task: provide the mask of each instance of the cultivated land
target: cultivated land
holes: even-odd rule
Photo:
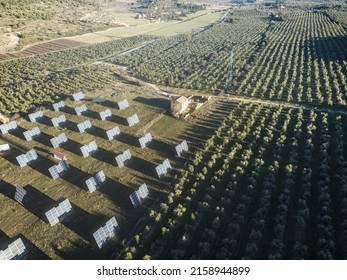
[[[86,35],[89,45],[0,63],[1,76],[0,109],[19,123],[20,130],[0,137],[0,142],[12,144],[12,152],[0,156],[1,178],[6,182],[0,185],[0,243],[4,244],[18,236],[22,236],[29,248],[28,258],[67,258],[184,259],[347,259],[347,110],[346,105],[347,83],[346,32],[345,21],[346,9],[316,9],[312,6],[282,10],[283,20],[270,17],[268,12],[279,13],[273,9],[230,9],[229,13],[198,14],[190,15],[191,21],[158,23],[127,27],[105,31],[101,36],[95,33]],[[66,101],[69,107],[65,112],[69,121],[66,127],[57,129],[50,126],[47,118],[38,124],[45,136],[26,143],[21,137],[21,132],[37,125],[27,122],[26,112],[42,109],[49,118],[60,114],[50,110],[50,102],[69,98],[70,94],[80,90],[88,94],[86,104],[91,111],[80,118],[71,113],[71,108],[84,102]],[[49,154],[50,146],[47,139],[65,131],[71,141],[63,148],[73,169],[56,182],[48,178],[47,169],[55,162]],[[173,118],[163,111],[169,109],[171,94],[214,96],[212,100],[184,120]],[[43,210],[64,198],[69,198],[75,211],[60,224],[52,228],[42,219]],[[91,237],[92,232],[112,216],[116,216],[122,231],[99,251]],[[13,185],[21,184],[43,201],[26,209],[13,200]],[[82,182],[103,168],[109,181],[98,191],[89,195]],[[128,195],[144,182],[150,187],[150,198],[138,209],[132,208]],[[16,164],[14,156],[33,147],[37,149],[41,161],[22,169]],[[157,180],[152,168],[165,158],[169,158],[175,169],[163,180]],[[126,168],[117,168],[113,157],[129,147],[135,157]],[[101,150],[85,160],[79,154],[78,147],[93,140],[97,142]],[[183,158],[176,158],[171,148],[184,139],[188,141],[190,152]],[[136,138],[150,132],[156,141],[143,150],[136,146]],[[95,127],[82,135],[75,131],[75,124],[89,118]],[[112,141],[104,139],[104,130],[119,126],[124,135]],[[139,114],[141,124],[131,128],[123,125],[124,118],[133,113]],[[96,113],[109,107],[117,117],[104,122],[96,119]],[[117,110],[114,102],[127,98],[132,106],[124,111]],[[92,97],[103,97],[108,101],[104,104],[93,103]],[[128,34],[124,30],[135,30]]]

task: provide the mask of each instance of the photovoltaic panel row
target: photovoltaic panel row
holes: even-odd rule
[[[82,92],[79,92],[72,94],[72,99],[75,101],[79,101],[85,98],[84,94]]]
[[[51,139],[50,140],[51,143],[54,148],[58,148],[61,144],[66,143],[68,140],[66,135],[64,134],[66,133],[62,133],[58,135],[58,136]]]
[[[24,132],[23,134],[27,142],[28,141],[30,141],[34,139],[32,138],[39,136],[41,133],[40,129],[37,127],[36,127],[32,129]]]
[[[77,124],[77,127],[80,133],[84,133],[86,130],[91,128],[92,126],[91,122],[89,121],[91,120],[87,120],[81,123]]]
[[[111,140],[115,138],[115,136],[119,135],[120,134],[120,130],[118,126],[115,127],[107,131],[106,130],[106,134],[108,138],[108,140]]]
[[[9,260],[20,259],[27,251],[25,246],[21,238],[19,238],[16,240],[7,247],[8,248],[3,251],[0,251],[0,260]]]
[[[18,126],[17,125],[16,121],[13,121],[9,122],[10,123],[0,125],[0,130],[2,134],[7,134],[9,131],[17,129]]]
[[[130,150],[128,149],[121,154],[115,157],[118,167],[123,167],[125,162],[130,159],[131,159],[132,156]]]
[[[99,113],[101,120],[106,120],[107,118],[112,116],[112,113],[110,109],[105,109],[107,110],[102,111]]]
[[[181,156],[183,152],[187,152],[188,150],[188,145],[186,140],[184,140],[184,141],[180,143],[180,144],[175,147],[176,152],[179,157]]]
[[[28,165],[29,163],[38,159],[38,156],[35,150],[33,149],[26,153],[16,157],[16,159],[20,167],[24,167]]]
[[[10,145],[8,144],[2,144],[4,145],[0,145],[0,152],[2,152],[10,150]]]
[[[39,111],[28,115],[29,118],[31,122],[36,122],[38,118],[39,119],[44,117],[44,115],[42,111]]]
[[[55,111],[59,111],[61,107],[62,108],[65,107],[65,103],[64,101],[60,101],[60,102],[55,103],[52,105],[54,110]]]
[[[16,190],[14,198],[17,202],[23,205],[25,201],[25,196],[27,195],[27,191],[21,187],[20,186],[16,186]]]
[[[149,193],[148,189],[146,185],[147,184],[142,184],[139,189],[131,194],[130,193],[129,197],[134,207],[136,208],[141,205],[142,201],[146,198],[148,197]]]
[[[82,113],[87,111],[88,110],[85,104],[82,105],[75,108],[76,115],[80,116],[81,114],[82,116]]]
[[[54,180],[60,177],[62,173],[68,170],[69,168],[69,166],[66,160],[63,160],[58,163],[58,164],[51,167],[48,170],[51,175],[52,179]]]
[[[140,138],[139,137],[139,141],[141,148],[145,148],[147,144],[151,142],[152,141],[152,137],[150,133],[147,133],[146,135]]]
[[[109,238],[111,238],[117,234],[119,233],[120,229],[117,221],[115,217],[112,217],[108,222],[107,220],[106,225],[98,229],[93,235],[94,238],[100,250],[102,248]]]
[[[130,126],[130,127],[135,125],[135,124],[139,123],[139,119],[137,114],[135,114],[127,118],[128,125]]]
[[[123,100],[118,102],[117,104],[120,110],[121,110],[125,109],[129,107],[129,104],[127,99],[125,99]]]
[[[94,177],[92,177],[85,181],[87,187],[90,193],[91,193],[95,191],[106,181],[106,177],[103,171],[99,171]]]
[[[66,118],[65,115],[60,115],[62,116],[56,117],[51,119],[51,121],[54,127],[59,127],[60,124],[66,122]]]
[[[88,157],[91,153],[95,152],[98,148],[96,143],[97,142],[93,141],[81,147],[80,149],[83,156],[84,157]]]
[[[47,219],[51,226],[53,226],[58,223],[59,223],[59,221],[63,219],[64,216],[72,210],[72,208],[71,204],[68,199],[65,199],[64,201],[60,203],[57,207],[53,208],[45,213]]]
[[[168,159],[167,159],[165,160],[164,160],[162,164],[161,164],[156,167],[156,171],[159,178],[166,174],[170,168],[171,169],[172,169],[171,165]]]

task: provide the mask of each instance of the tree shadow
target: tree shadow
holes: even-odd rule
[[[101,147],[98,147],[98,150],[91,154],[92,157],[100,161],[102,161],[109,164],[114,165],[116,164],[116,159],[115,161],[116,154]]]
[[[342,63],[347,60],[347,51],[346,53],[347,45],[347,36],[330,36],[323,38],[317,38],[308,40],[303,44],[311,51],[312,59],[316,60],[316,59],[320,60],[321,59],[326,62],[335,61],[339,61]]]
[[[139,96],[133,99],[133,100],[140,103],[150,106],[159,108],[164,109],[169,109],[171,105],[171,104],[170,100],[162,98],[145,98],[141,96]]]

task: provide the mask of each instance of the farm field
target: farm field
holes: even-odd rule
[[[141,243],[140,255],[157,259],[346,259],[346,227],[347,223],[346,200],[346,158],[347,154],[346,143],[346,116],[311,110],[296,109],[279,106],[257,105],[249,103],[220,101],[214,110],[230,113],[200,151],[196,153],[192,163],[177,182],[174,189],[159,211],[163,219],[152,237]]]
[[[184,124],[175,128],[176,136],[157,135],[156,131],[145,125],[155,119],[159,121],[168,101],[160,98],[163,108],[149,105],[154,97],[150,95],[135,96],[131,94],[118,94],[104,103],[98,104],[92,101],[93,95],[87,96],[88,102],[66,102],[67,106],[60,112],[55,112],[49,109],[44,110],[45,119],[36,123],[30,123],[24,118],[15,119],[20,127],[14,134],[1,135],[1,142],[11,143],[11,152],[1,156],[0,161],[2,182],[0,194],[1,206],[0,212],[1,230],[9,236],[22,235],[35,246],[37,255],[28,256],[33,259],[43,254],[50,258],[86,259],[95,258],[109,258],[115,245],[121,247],[121,239],[126,239],[134,226],[143,215],[148,215],[150,205],[159,197],[167,192],[170,176],[160,180],[156,177],[154,167],[168,157],[175,170],[171,175],[178,171],[184,160],[175,157],[174,144],[180,141],[185,129],[190,128]],[[70,169],[61,179],[52,180],[47,169],[57,163],[51,155],[51,146],[49,139],[61,133],[65,133],[70,140],[60,148],[67,156]],[[116,216],[122,232],[108,249],[102,250],[97,249],[91,234],[112,216]],[[61,224],[52,227],[45,221],[44,213],[64,198],[69,198],[74,210],[70,217]],[[142,207],[134,209],[128,197],[141,183],[146,183],[150,190],[150,199]],[[100,189],[92,194],[87,191],[84,181],[91,177],[100,170],[104,171],[108,181]],[[15,185],[22,185],[36,199],[29,203],[27,209],[12,199]],[[16,162],[15,157],[33,147],[39,155],[39,161],[21,169]],[[130,147],[133,158],[124,168],[118,168],[114,157]],[[86,159],[81,156],[79,147],[94,140],[98,143],[99,150]],[[36,139],[26,143],[21,132],[38,126],[43,134]],[[137,138],[148,132],[154,137],[153,143],[145,149],[139,148]],[[68,121],[62,128],[53,128],[49,119],[65,113]],[[115,126],[119,126],[122,134],[113,141],[106,140],[105,131]],[[93,128],[82,134],[76,131],[76,124],[90,118]],[[139,115],[140,125],[129,127],[125,125],[125,118],[135,113]],[[110,107],[115,117],[105,121],[100,120],[97,113]],[[82,116],[76,116],[71,109],[83,103],[90,109]],[[115,102],[128,98],[131,106],[123,111],[116,109]]]
[[[122,38],[139,35],[147,35],[170,36],[183,33],[188,33],[194,30],[198,30],[203,28],[219,20],[223,13],[217,12],[214,13],[203,11],[188,15],[188,17],[182,21],[166,21],[162,22],[133,25],[123,27],[119,27],[113,28],[103,31],[95,32],[77,36],[70,37],[72,40],[91,44],[110,41],[115,40]]]

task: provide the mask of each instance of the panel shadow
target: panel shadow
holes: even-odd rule
[[[148,143],[147,147],[153,150],[158,151],[163,154],[171,157],[175,155],[176,155],[175,148],[175,147],[169,144],[162,141],[155,139],[151,139],[153,140],[149,143]]]
[[[82,146],[81,144],[69,138],[67,142],[62,144],[61,145],[60,147],[78,156],[81,156],[82,154],[80,149]]]
[[[21,234],[17,237],[21,238],[28,252],[28,253],[25,257],[26,260],[50,260],[51,258],[47,255],[35,245],[27,239],[24,235]]]
[[[109,121],[119,124],[119,125],[128,126],[128,123],[126,118],[113,114],[112,115],[112,116],[108,118]]]
[[[26,140],[23,134],[26,131],[28,131],[22,127],[18,126],[17,128],[9,132],[12,135],[16,136],[16,137],[25,141],[26,141]]]
[[[116,140],[122,142],[122,143],[137,147],[141,147],[140,146],[138,138],[133,135],[123,132],[121,132],[120,135],[117,136]]]
[[[98,150],[91,154],[92,157],[98,160],[115,166],[116,164],[116,159],[115,161],[116,154],[101,147],[98,147]]]
[[[87,111],[82,113],[82,115],[87,117],[91,119],[94,119],[101,120],[99,113],[100,112],[98,112],[88,109]]]
[[[62,174],[61,178],[67,182],[80,188],[84,190],[88,190],[87,189],[84,183],[86,180],[93,176],[93,175],[87,173],[71,165],[70,166],[69,170],[68,170]]]
[[[106,134],[106,131],[103,129],[97,126],[94,126],[94,124],[91,128],[86,130],[86,134],[87,133],[94,136],[99,137],[103,139],[108,140],[108,138]]]
[[[133,157],[128,161],[126,162],[126,166],[134,170],[151,177],[155,177],[157,176],[156,174],[155,167],[158,166],[141,158],[135,156],[131,156]]]

